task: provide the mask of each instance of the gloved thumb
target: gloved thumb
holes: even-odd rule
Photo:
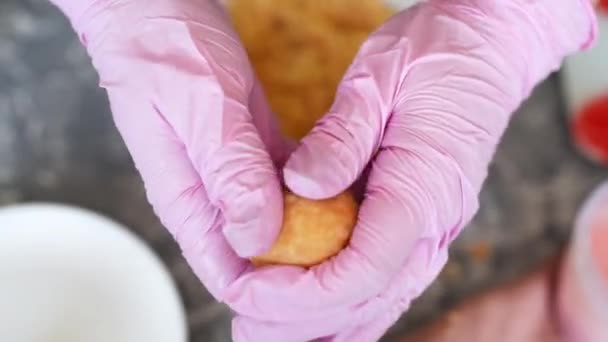
[[[286,185],[294,192],[307,198],[320,199],[334,196],[348,188],[360,177],[372,157],[377,151],[391,110],[384,104],[381,84],[383,79],[374,79],[371,75],[361,76],[355,69],[348,73],[355,76],[344,79],[339,88],[332,108],[316,125],[310,133],[302,140],[300,145],[291,155],[284,168],[284,177]]]

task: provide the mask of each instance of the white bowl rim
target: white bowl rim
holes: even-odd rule
[[[51,214],[56,218],[61,216],[79,219],[83,221],[94,222],[112,231],[121,239],[127,240],[132,243],[135,248],[139,250],[139,254],[149,262],[154,268],[158,275],[167,280],[166,288],[171,290],[163,294],[175,306],[178,317],[172,316],[175,324],[175,334],[183,337],[183,342],[188,341],[189,334],[185,308],[181,296],[174,278],[171,274],[167,267],[158,255],[145,241],[126,226],[115,220],[93,210],[74,205],[61,203],[37,201],[35,202],[27,202],[0,206],[0,235],[2,231],[2,222],[10,215],[23,215],[24,220],[33,219],[32,214],[39,215],[47,215]]]

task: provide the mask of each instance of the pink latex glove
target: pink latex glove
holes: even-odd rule
[[[296,192],[313,197],[326,197],[341,191],[359,177],[373,155],[370,176],[358,226],[350,246],[335,259],[309,270],[290,267],[275,267],[252,272],[248,262],[238,257],[258,254],[275,239],[281,214],[279,184],[271,159],[279,165],[285,156],[286,146],[273,128],[267,107],[242,50],[220,9],[213,2],[188,0],[54,0],[70,18],[93,59],[103,84],[108,90],[116,122],[145,181],[149,198],[158,214],[180,244],[192,268],[215,296],[229,304],[240,316],[234,320],[233,334],[236,341],[303,341],[323,336],[336,340],[372,341],[380,336],[435,277],[447,259],[447,246],[475,212],[477,195],[496,144],[512,112],[537,82],[558,66],[562,58],[589,43],[593,36],[593,16],[587,4],[576,0],[435,1],[396,16],[366,43],[342,84],[333,111],[306,139],[285,170],[287,184]]]
[[[274,267],[246,274],[228,289],[226,299],[240,315],[233,324],[233,334],[237,341],[303,341],[321,337],[335,341],[376,341],[386,331],[434,279],[445,263],[450,243],[471,219],[478,207],[478,197],[497,144],[512,114],[538,83],[559,67],[565,56],[590,46],[596,34],[595,19],[591,3],[586,0],[431,0],[399,14],[387,22],[364,44],[341,84],[333,107],[305,139],[286,164],[284,175],[287,185],[298,194],[314,198],[325,198],[343,191],[363,176],[366,188],[357,226],[349,246],[333,259],[309,270],[286,267]]]
[[[275,241],[282,219],[282,191],[275,163],[282,164],[287,155],[284,142],[281,138],[244,50],[222,9],[215,1],[163,0],[53,0],[70,19],[81,40],[86,47],[100,76],[100,84],[107,89],[115,121],[145,183],[148,197],[159,217],[178,242],[185,257],[196,274],[217,299],[222,300],[226,287],[250,267],[250,263],[241,257],[256,255],[266,250]]]

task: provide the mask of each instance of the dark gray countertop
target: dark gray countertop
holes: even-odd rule
[[[100,212],[129,226],[155,249],[177,280],[188,313],[192,341],[229,341],[229,313],[222,305],[216,304],[199,283],[181,257],[178,248],[159,223],[146,201],[142,185],[119,135],[115,132],[104,91],[97,87],[97,78],[88,58],[65,19],[44,0],[2,0],[0,4],[0,205],[31,201],[52,201],[73,204]],[[577,207],[590,189],[608,174],[580,158],[569,143],[561,102],[558,79],[554,76],[539,87],[513,120],[491,168],[489,178],[481,197],[481,212],[453,246],[451,260],[441,276],[395,327],[393,335],[416,327],[467,296],[521,274],[542,262],[546,257],[555,254],[567,239]]]

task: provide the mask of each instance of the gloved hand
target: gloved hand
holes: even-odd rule
[[[295,192],[306,197],[323,198],[337,194],[359,180],[365,183],[364,199],[360,209],[358,224],[348,247],[332,260],[309,270],[286,267],[274,267],[246,274],[227,289],[226,299],[241,316],[234,321],[233,332],[236,341],[303,341],[321,337],[335,341],[375,341],[384,333],[434,279],[445,263],[450,244],[478,209],[478,197],[488,166],[511,115],[537,84],[558,67],[565,56],[590,46],[596,34],[594,11],[589,0],[519,0],[499,1],[477,0],[430,0],[397,15],[372,35],[363,46],[340,86],[333,107],[290,157],[284,170],[285,182]]]
[[[222,300],[227,286],[250,267],[250,263],[242,258],[259,254],[269,248],[276,238],[282,219],[282,192],[276,164],[281,165],[287,155],[286,145],[279,134],[246,54],[222,9],[215,1],[190,0],[53,0],[69,18],[91,57],[100,77],[101,85],[107,89],[115,121],[145,183],[148,197],[156,212],[182,248],[185,257],[196,274],[217,299]]]
[[[280,164],[286,153],[285,146],[270,122],[266,107],[242,50],[221,11],[211,2],[119,0],[107,1],[54,0],[69,17],[89,51],[109,93],[116,122],[142,174],[155,210],[177,239],[193,269],[216,297],[229,303],[241,316],[234,321],[234,340],[300,341],[335,334],[334,340],[375,340],[434,278],[445,261],[448,244],[475,212],[477,195],[495,145],[508,120],[508,116],[541,78],[558,66],[561,58],[591,41],[593,17],[587,4],[572,0],[500,3],[481,1],[434,1],[396,16],[366,43],[342,85],[332,112],[304,142],[285,170],[287,183],[295,192],[313,197],[325,197],[337,193],[358,178],[374,155],[358,228],[349,247],[334,260],[310,270],[282,266],[249,273],[249,264],[234,253],[227,242],[242,256],[257,254],[274,240],[280,221],[280,191],[271,159]]]

